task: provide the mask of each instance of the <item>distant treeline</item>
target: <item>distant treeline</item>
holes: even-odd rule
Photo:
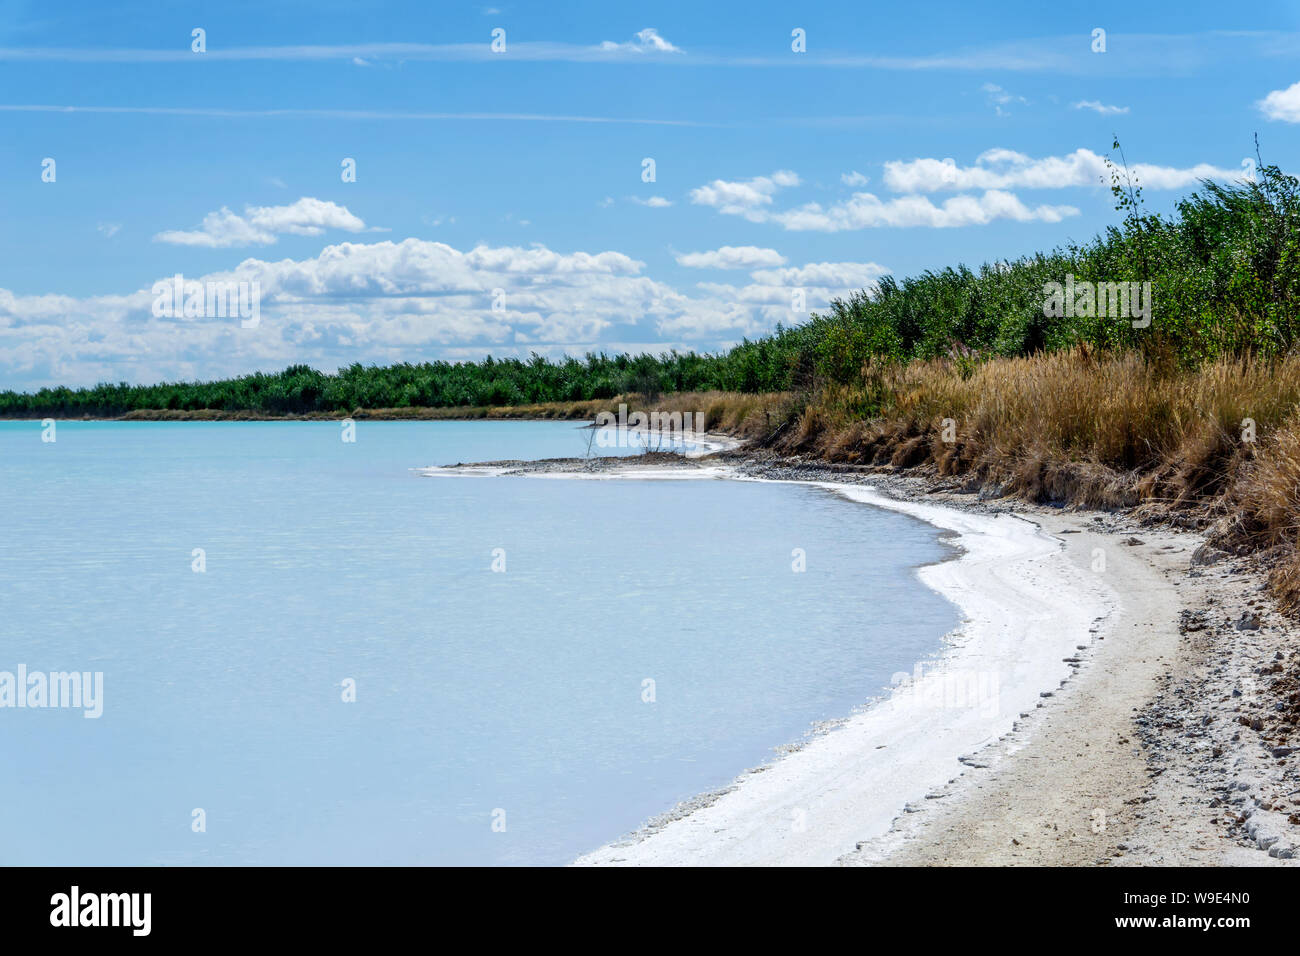
[[[1291,352],[1300,329],[1300,182],[1260,160],[1254,180],[1231,185],[1205,182],[1167,217],[1144,212],[1140,187],[1122,167],[1113,167],[1112,188],[1123,222],[1087,243],[971,269],[961,266],[902,279],[884,278],[876,290],[855,293],[801,324],[717,354],[669,353],[657,357],[589,354],[583,359],[487,359],[477,363],[435,362],[384,367],[353,365],[330,375],[300,364],[274,374],[255,374],[219,382],[42,389],[34,393],[0,392],[0,417],[113,416],[146,409],[247,411],[264,414],[336,413],[365,408],[496,406],[599,399],[635,392],[651,397],[670,392],[716,390],[744,392],[815,391],[820,385],[860,383],[868,366],[947,356],[965,367],[994,356],[1021,356],[1084,344],[1106,351],[1138,351],[1145,357],[1185,369],[1222,356],[1274,356]],[[1137,299],[1149,288],[1150,322],[1138,318]],[[1070,292],[1069,302],[1049,302],[1053,288]],[[1125,311],[1117,293],[1132,291]]]
[[[354,364],[331,375],[300,364],[272,374],[258,373],[222,381],[149,385],[101,384],[91,388],[52,388],[29,394],[0,392],[0,416],[60,414],[108,417],[145,409],[251,411],[273,415],[342,412],[365,408],[443,407],[517,405],[607,398],[633,391],[645,394],[714,389],[741,390],[741,382],[726,378],[724,357],[671,353],[660,357],[590,354],[583,359],[547,360],[535,355],[529,360],[487,358],[479,363],[406,363],[383,367]]]

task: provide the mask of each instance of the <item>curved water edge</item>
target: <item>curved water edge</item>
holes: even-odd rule
[[[1065,660],[1115,606],[1115,597],[1098,578],[1084,579],[1062,552],[1062,544],[1030,520],[1010,514],[985,515],[886,496],[870,486],[820,481],[812,483],[864,504],[908,514],[956,535],[959,558],[921,567],[920,580],[958,605],[967,620],[945,638],[944,651],[889,694],[799,749],[739,778],[734,787],[665,825],[639,833],[634,843],[613,843],[577,859],[576,865],[828,865],[867,842],[884,851],[893,822],[908,806],[955,777],[976,752],[1011,731],[1018,715],[1040,704],[1040,695],[1055,688],[1071,673]],[[777,480],[731,475],[737,480]]]
[[[935,660],[918,663],[913,675],[890,693],[770,763],[743,773],[729,788],[687,801],[633,834],[580,857],[575,865],[829,865],[867,841],[887,842],[893,821],[912,803],[954,778],[977,751],[1008,733],[1020,714],[1035,707],[1071,673],[1065,661],[1115,607],[1115,596],[1097,577],[1089,578],[1064,556],[1061,543],[1028,519],[1009,514],[986,515],[886,496],[869,485],[749,477],[723,465],[696,469],[622,468],[593,475],[549,472],[537,476],[554,478],[719,479],[812,484],[861,503],[907,514],[955,535],[958,558],[921,567],[919,579],[960,607],[966,621],[945,637],[943,651]]]

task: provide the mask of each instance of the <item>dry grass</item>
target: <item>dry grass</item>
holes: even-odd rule
[[[793,397],[783,393],[759,395],[712,391],[668,394],[651,399],[634,392],[608,399],[502,407],[439,409],[390,409],[359,411],[353,417],[456,419],[557,419],[594,421],[598,414],[606,411],[617,414],[620,405],[626,405],[629,412],[690,413],[703,416],[706,430],[723,432],[747,439],[763,439],[792,413]]]

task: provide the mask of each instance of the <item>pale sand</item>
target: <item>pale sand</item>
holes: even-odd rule
[[[923,812],[902,817],[890,833],[839,861],[851,865],[1296,865],[1300,860],[1275,858],[1264,850],[1290,848],[1300,854],[1300,830],[1286,819],[1300,808],[1300,777],[1291,761],[1275,761],[1256,733],[1239,725],[1237,717],[1271,709],[1275,700],[1257,669],[1280,653],[1293,655],[1300,647],[1296,626],[1265,606],[1262,577],[1246,562],[1216,561],[1213,567],[1192,565],[1202,536],[1169,529],[1137,528],[1116,517],[1016,505],[1046,531],[1064,542],[1064,554],[1083,574],[1091,569],[1096,548],[1105,552],[1105,578],[1116,599],[1115,608],[1068,684],[983,755],[989,768],[971,770],[930,797]],[[1232,624],[1247,607],[1264,612],[1261,631],[1241,631]],[[1178,622],[1189,612],[1204,616],[1204,629],[1182,634]],[[1228,826],[1230,814],[1249,817],[1241,826]]]

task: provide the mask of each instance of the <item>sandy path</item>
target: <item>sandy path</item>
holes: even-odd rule
[[[985,865],[1014,864],[1091,865],[1122,857],[1139,821],[1137,814],[1147,812],[1149,773],[1133,725],[1134,715],[1159,692],[1160,677],[1179,665],[1177,620],[1183,603],[1177,585],[1188,562],[1190,547],[1186,535],[1144,532],[1141,545],[1125,545],[1121,535],[1090,532],[1085,516],[1036,515],[1035,520],[1065,543],[1064,555],[1081,575],[1090,574],[1096,548],[1105,555],[1107,581],[1113,583],[1117,603],[1069,685],[1049,703],[1019,722],[1016,731],[986,754],[993,767],[969,772],[913,821],[905,821],[891,837],[846,858],[845,863]]]

